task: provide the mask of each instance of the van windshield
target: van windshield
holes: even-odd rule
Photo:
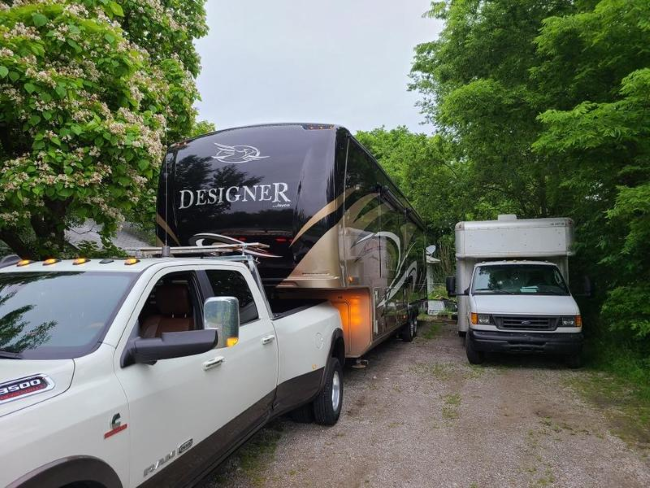
[[[569,291],[563,278],[558,268],[550,265],[540,265],[523,264],[519,265],[487,265],[477,267],[473,279],[472,294],[491,294],[502,295],[509,294],[568,295]]]
[[[93,350],[102,339],[122,300],[130,288],[136,274],[131,273],[87,272],[22,272],[18,273],[0,273],[0,358],[27,359],[58,359],[79,357]]]

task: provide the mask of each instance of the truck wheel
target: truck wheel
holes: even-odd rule
[[[581,367],[582,365],[582,358],[580,350],[579,352],[570,355],[566,357],[566,361],[567,365],[570,369],[577,369]]]
[[[415,315],[411,315],[408,322],[402,329],[400,333],[400,336],[404,342],[412,342],[417,334],[417,318]]]
[[[338,359],[332,357],[329,359],[325,374],[327,375],[324,386],[316,398],[313,403],[313,412],[316,423],[330,426],[336,424],[341,413],[343,397],[343,382],[342,369]]]
[[[480,351],[476,351],[474,348],[469,334],[466,334],[465,339],[465,344],[466,354],[468,361],[472,364],[482,364],[484,360],[484,353]]]

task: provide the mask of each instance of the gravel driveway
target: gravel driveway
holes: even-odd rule
[[[624,441],[612,433],[617,429],[605,407],[586,402],[572,385],[590,372],[568,370],[560,361],[549,358],[495,357],[479,368],[468,364],[454,325],[433,325],[424,326],[414,344],[392,339],[367,355],[369,363],[366,369],[346,369],[344,409],[339,423],[331,428],[293,423],[283,418],[266,428],[204,481],[202,487],[416,487],[650,487],[650,445],[637,436],[637,442]]]

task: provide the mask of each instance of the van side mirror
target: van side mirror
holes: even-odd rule
[[[579,293],[575,293],[574,296],[580,297],[593,298],[594,294],[594,288],[590,278],[585,275],[582,280],[583,284],[582,285],[582,289]]]
[[[233,346],[238,343],[240,322],[239,309],[239,300],[235,297],[211,297],[206,300],[204,304],[204,325],[205,329],[209,329],[216,330],[219,336],[218,343],[216,348],[219,349]]]
[[[437,248],[436,245],[430,245],[428,246],[427,246],[425,251],[428,256],[433,256]]]
[[[449,297],[453,297],[456,296],[456,276],[446,277],[446,290]]]

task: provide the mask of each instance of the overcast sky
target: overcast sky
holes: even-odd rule
[[[434,39],[441,27],[439,21],[420,17],[429,8],[430,0],[328,0],[322,1],[276,0],[207,0],[209,34],[196,42],[202,61],[202,72],[198,79],[198,87],[203,100],[197,104],[199,118],[214,122],[218,129],[265,122],[323,122],[341,124],[353,132],[372,129],[383,125],[389,129],[403,124],[417,132],[432,132],[431,126],[419,124],[424,120],[415,104],[419,95],[407,91],[408,77],[416,44]]]

